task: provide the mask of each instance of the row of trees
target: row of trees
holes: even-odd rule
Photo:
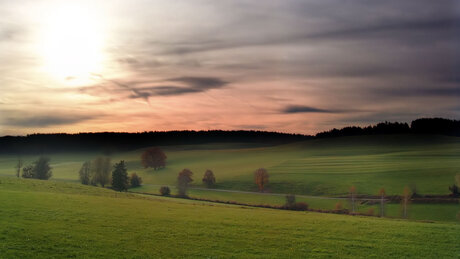
[[[110,183],[111,183],[113,189],[120,191],[126,190],[130,187],[139,187],[142,183],[142,179],[136,173],[132,173],[130,177],[128,175],[126,164],[123,160],[113,166],[109,157],[98,157],[92,161],[88,161],[84,162],[79,172],[80,180],[82,184],[95,186],[99,185],[103,187]]]
[[[24,178],[31,178],[43,180],[48,180],[52,175],[52,169],[50,165],[50,158],[42,156],[35,161],[31,164],[27,166],[23,167],[23,162],[21,158],[19,158],[16,167],[16,175],[18,178],[21,176]],[[22,175],[21,173],[22,170]]]

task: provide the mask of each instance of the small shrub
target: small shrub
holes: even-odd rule
[[[335,212],[336,211],[340,211],[343,210],[343,206],[341,202],[337,202],[334,207]]]
[[[305,202],[297,202],[290,208],[293,210],[300,211],[304,211],[308,210],[308,204]]]
[[[159,191],[162,196],[170,196],[170,194],[171,192],[169,187],[167,186],[162,186]]]
[[[376,213],[375,212],[374,208],[369,208],[366,213],[366,215],[371,216],[372,216]]]
[[[142,182],[142,178],[137,175],[136,173],[132,173],[130,177],[130,185],[132,188],[141,186]]]
[[[25,178],[35,178],[35,176],[33,170],[33,166],[30,165],[25,167],[22,170],[22,177]]]

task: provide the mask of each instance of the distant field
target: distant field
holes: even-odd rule
[[[112,154],[113,161],[126,160],[129,172],[137,172],[143,179],[145,184],[174,185],[178,172],[184,168],[190,168],[194,173],[194,187],[203,187],[201,179],[205,169],[213,169],[218,182],[215,188],[248,191],[257,191],[253,179],[253,171],[261,166],[268,169],[270,176],[269,193],[294,193],[300,195],[331,196],[346,195],[351,185],[357,186],[358,193],[375,195],[382,186],[391,195],[400,195],[405,185],[415,185],[420,194],[447,194],[449,185],[453,184],[455,174],[460,173],[460,138],[428,135],[388,135],[386,136],[364,136],[318,139],[278,146],[264,146],[245,143],[172,146],[163,147],[168,157],[167,168],[157,171],[142,168],[140,161],[141,150]],[[78,181],[78,171],[83,161],[93,159],[98,153],[69,153],[65,154],[46,154],[51,158],[55,180]],[[212,199],[222,199],[261,204],[281,204],[284,197],[244,194],[224,193],[192,190],[191,195]],[[1,155],[0,160],[0,175],[13,175],[16,155]],[[337,200],[305,200],[314,208],[332,209]],[[450,220],[455,220],[455,213],[458,209],[459,205],[440,205],[435,210],[447,213]],[[394,204],[387,213],[392,216],[399,216],[399,205]],[[145,186],[135,191],[157,192],[158,187]],[[427,215],[417,213],[411,216],[416,218],[440,220]],[[23,158],[29,163],[38,156],[27,156]],[[421,205],[413,205],[414,209]],[[369,209],[364,205],[363,210]]]
[[[355,185],[359,193],[368,194],[376,194],[381,187],[385,188],[388,194],[400,194],[405,185],[415,185],[421,194],[448,194],[447,186],[453,183],[455,174],[460,173],[460,138],[453,137],[413,135],[402,135],[400,136],[366,136],[319,139],[279,146],[259,147],[248,144],[218,144],[163,147],[168,158],[167,168],[157,171],[141,168],[140,155],[142,150],[113,154],[113,161],[126,160],[130,172],[136,172],[142,176],[145,183],[174,185],[176,180],[177,173],[184,168],[190,168],[195,174],[194,186],[202,186],[201,177],[206,169],[213,169],[218,181],[216,188],[255,191],[256,187],[253,182],[253,171],[261,166],[267,168],[270,175],[270,182],[268,189],[272,192],[317,195],[342,195],[347,193],[350,186]],[[98,153],[68,153],[66,154],[47,154],[52,159],[54,179],[77,181],[78,171],[83,161],[93,159]],[[0,160],[0,175],[13,175],[16,155],[1,155]],[[26,162],[30,162],[38,156],[25,156]]]
[[[427,223],[364,217],[252,208],[170,198],[144,196],[115,192],[101,188],[85,186],[76,183],[30,180],[19,180],[8,177],[0,177],[0,253],[2,258],[96,257],[101,258],[123,257],[132,258],[161,257],[165,258],[178,257],[214,258],[223,257],[254,258],[303,258],[307,257],[374,258],[457,258],[460,254],[460,223]]]

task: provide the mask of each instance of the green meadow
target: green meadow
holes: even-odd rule
[[[460,223],[430,223],[370,217],[337,215],[311,212],[298,212],[211,203],[173,198],[157,197],[128,193],[118,193],[107,189],[51,180],[46,181],[0,177],[0,253],[2,258],[60,258],[67,257],[86,258],[90,257],[105,258],[179,258],[183,257],[202,258],[302,258],[310,257],[323,258],[337,257],[342,258],[455,258],[460,256]]]
[[[135,172],[141,176],[145,185],[130,191],[158,194],[159,184],[174,187],[178,172],[187,167],[194,172],[194,180],[189,194],[193,197],[253,204],[264,204],[279,205],[284,203],[284,196],[275,194],[293,193],[298,195],[297,201],[306,201],[313,209],[333,209],[337,202],[342,202],[346,209],[349,205],[346,200],[302,197],[303,196],[337,197],[346,196],[350,187],[355,185],[359,194],[376,195],[379,189],[383,187],[388,195],[400,195],[405,186],[416,186],[418,194],[449,194],[448,186],[454,184],[454,176],[460,173],[460,138],[430,135],[381,135],[317,139],[289,144],[272,146],[243,143],[218,143],[198,145],[166,146],[162,147],[168,157],[166,168],[159,170],[145,169],[141,166],[140,157],[143,149],[111,154],[113,162],[125,159],[130,173]],[[78,171],[84,161],[92,159],[101,154],[90,153],[74,153],[44,154],[50,157],[53,169],[53,180],[59,181],[78,182]],[[424,220],[456,221],[456,214],[460,209],[459,204],[412,204],[409,218]],[[267,187],[267,193],[257,195],[257,188],[253,181],[253,171],[261,167],[267,168],[270,176],[270,182]],[[243,191],[242,193],[205,190],[201,180],[206,169],[213,170],[218,182],[213,189]],[[13,176],[17,157],[12,155],[1,155],[0,160],[0,175]],[[400,217],[400,204],[389,204],[386,210],[389,217]],[[378,213],[378,206],[359,205],[359,211],[365,212],[372,207]],[[32,162],[38,156],[24,156],[25,164]]]

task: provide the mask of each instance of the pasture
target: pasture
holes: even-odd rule
[[[0,254],[5,258],[93,257],[104,258],[122,257],[131,258],[161,257],[166,258],[190,257],[201,258],[237,257],[242,258],[301,258],[310,257],[371,258],[394,257],[417,258],[454,258],[460,256],[460,225],[453,223],[427,223],[366,217],[287,211],[218,204],[180,199],[148,196],[126,193],[118,193],[110,190],[73,183],[0,177]]]
[[[194,181],[191,188],[204,188],[201,178],[206,169],[212,169],[217,179],[216,189],[255,192],[257,188],[253,181],[253,171],[260,167],[266,168],[270,176],[270,182],[267,187],[267,193],[290,193],[302,195],[335,197],[346,196],[351,186],[356,186],[358,194],[375,195],[382,186],[388,195],[400,195],[405,186],[415,186],[419,194],[449,194],[448,186],[454,183],[454,176],[460,172],[460,138],[430,135],[382,135],[380,136],[364,136],[318,139],[277,146],[266,146],[258,144],[243,143],[170,146],[162,147],[168,157],[166,168],[160,170],[144,169],[140,162],[141,150],[110,154],[112,161],[126,160],[129,173],[135,172],[142,177],[145,185],[130,191],[158,193],[158,185],[174,186],[178,172],[184,168],[190,168],[194,173]],[[51,159],[53,170],[53,180],[77,182],[79,169],[84,161],[92,159],[101,154],[95,153],[62,153],[60,154],[47,154]],[[191,189],[190,196],[210,199],[229,200],[254,204],[283,204],[284,196],[244,193],[231,193],[208,190]],[[441,220],[455,221],[455,215],[459,208],[459,204],[412,204],[415,212],[409,215],[412,219]],[[0,160],[0,175],[14,175],[14,166],[17,160],[16,155],[1,155]],[[297,200],[309,203],[311,208],[330,209],[340,200],[303,198],[299,196]],[[399,204],[390,204],[387,211],[388,216],[399,217]],[[37,158],[33,156],[22,156],[26,164]],[[366,211],[370,206],[362,205],[360,211]],[[344,208],[348,206],[347,202],[343,201]]]

